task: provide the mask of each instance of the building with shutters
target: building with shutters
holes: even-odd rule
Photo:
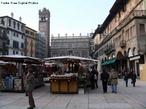
[[[139,65],[142,64],[146,63],[146,12],[146,0],[116,0],[115,2],[109,11],[109,16],[108,14],[103,24],[99,25],[95,31],[92,37],[94,40],[94,51],[92,52],[93,56],[101,62],[101,68],[105,68],[107,71],[111,71],[112,67],[113,67],[118,71],[131,71],[131,70],[136,72],[137,76],[140,76],[140,69]]]
[[[11,17],[7,16],[1,16],[0,18],[0,22],[2,23],[0,27],[1,28],[3,32],[2,31],[3,36],[1,37],[5,37],[6,35],[7,39],[8,40],[3,41],[3,46],[5,51],[1,54],[10,55],[24,55],[25,47],[24,45],[25,41],[24,43],[25,39],[25,34],[24,29],[25,25],[22,21],[22,19],[23,18],[19,17],[19,20],[17,20],[13,18],[14,14],[12,13],[11,12]]]

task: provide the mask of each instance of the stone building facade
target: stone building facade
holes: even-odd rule
[[[25,56],[37,57],[36,56],[36,39],[37,31],[33,30],[33,29],[26,26],[25,27]]]
[[[7,52],[7,46],[6,48],[8,38],[7,33],[7,29],[5,28],[3,23],[5,23],[1,21],[0,26],[0,55],[5,55]]]
[[[138,76],[140,75],[139,64],[143,64],[146,63],[146,35],[146,0],[116,0],[112,7],[111,8],[109,14],[103,23],[103,24],[98,26],[94,33],[92,37],[94,40],[95,47],[93,52],[92,53],[94,58],[96,58],[101,61],[100,62],[100,69],[103,68],[107,69],[107,71],[110,71],[112,67],[116,67],[114,68],[118,71],[126,70],[124,71],[131,71],[131,70],[135,71]]]
[[[20,21],[22,20],[20,16],[19,21],[13,18],[13,13],[11,13],[11,17],[7,16],[1,16],[0,19],[2,23],[3,21],[3,25],[1,25],[1,28],[5,28],[5,33],[3,34],[7,35],[7,40],[4,45],[4,42],[3,45],[5,49],[4,54],[7,55],[24,55],[24,47],[25,49],[24,45],[25,41],[24,43],[25,35],[24,30],[25,24]]]
[[[68,55],[78,56],[83,57],[87,57],[85,58],[89,57],[90,47],[90,38],[91,40],[90,36],[86,35],[88,36],[81,36],[81,34],[78,36],[67,36],[67,34],[64,36],[60,36],[58,33],[58,36],[54,37],[53,35],[51,38],[51,57],[63,56]]]

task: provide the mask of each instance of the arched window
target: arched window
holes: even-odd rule
[[[124,52],[124,56],[127,56],[127,54],[125,50]]]
[[[102,64],[104,61],[104,59],[102,59]]]
[[[112,58],[115,58],[115,54],[112,54]]]
[[[106,57],[105,60],[106,61],[107,61]]]
[[[128,57],[129,57],[133,56],[131,49],[129,47],[128,52]]]
[[[133,55],[134,55],[138,54],[136,52],[136,48],[134,46],[133,51]]]

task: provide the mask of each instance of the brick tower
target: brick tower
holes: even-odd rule
[[[50,11],[48,9],[44,8],[42,9],[44,10],[39,10],[39,31],[44,33],[46,37],[46,57],[50,57]]]

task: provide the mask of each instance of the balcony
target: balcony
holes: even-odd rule
[[[7,34],[4,32],[5,33],[0,33],[0,38],[4,40],[7,40],[8,38]]]
[[[112,36],[119,31],[124,27],[125,27],[125,25],[129,23],[132,19],[137,18],[146,18],[146,10],[135,10],[131,12],[129,12],[131,13],[126,16],[125,17],[119,24],[116,28],[115,26],[115,29],[110,32],[109,35],[110,36]],[[110,38],[109,36],[108,39]]]
[[[115,51],[115,46],[114,45],[110,45],[104,52],[107,56],[108,55],[112,52]]]
[[[94,49],[95,51],[99,49],[101,45],[102,44],[95,44]]]
[[[123,48],[121,49],[126,48],[126,42],[127,41],[124,40],[120,41],[120,47]]]
[[[135,10],[133,11],[122,20],[118,27],[118,28],[122,28],[124,26],[131,20],[136,17],[138,18],[139,17],[146,17],[146,10]]]

